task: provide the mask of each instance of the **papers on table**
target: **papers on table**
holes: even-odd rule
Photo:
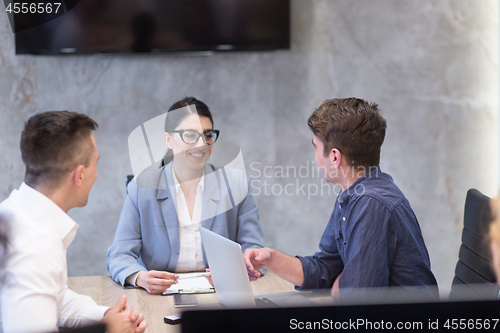
[[[173,285],[169,288],[163,293],[165,295],[181,293],[208,293],[216,291],[210,284],[205,276],[208,273],[204,272],[196,272],[192,273],[178,273],[179,276],[178,283]]]

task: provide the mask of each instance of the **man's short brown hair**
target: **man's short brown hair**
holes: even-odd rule
[[[26,166],[25,182],[32,186],[42,185],[52,188],[58,188],[65,176],[78,165],[89,165],[94,148],[90,138],[91,131],[96,130],[98,126],[96,122],[86,115],[74,112],[64,111],[51,111],[33,115],[25,124],[21,137],[21,150],[23,162]]]
[[[380,161],[380,149],[385,137],[386,125],[385,119],[380,115],[377,104],[368,102],[364,100],[356,98],[348,98],[344,99],[332,99],[324,101],[312,114],[308,120],[308,124],[313,133],[324,143],[324,156],[327,156],[333,148],[337,148],[342,154],[348,158],[348,162],[354,166],[359,167],[369,167],[378,165]]]

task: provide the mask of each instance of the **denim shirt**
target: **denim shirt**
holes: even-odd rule
[[[339,282],[340,294],[349,288],[363,288],[397,286],[434,286],[438,284],[430,268],[430,260],[418,222],[409,202],[393,181],[391,176],[381,171],[379,166],[372,168],[338,196],[332,213],[319,245],[320,250],[312,256],[298,257],[302,261],[304,276],[304,284],[296,289],[331,288],[336,277],[342,272]]]

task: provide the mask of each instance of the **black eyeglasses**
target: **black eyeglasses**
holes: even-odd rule
[[[179,133],[183,141],[187,144],[195,144],[198,142],[199,138],[203,136],[203,140],[205,144],[210,145],[214,144],[217,140],[219,135],[219,130],[207,130],[202,133],[200,133],[195,130],[189,129],[181,130],[172,131],[169,133]]]

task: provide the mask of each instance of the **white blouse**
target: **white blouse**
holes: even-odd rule
[[[179,224],[180,249],[178,262],[176,267],[175,272],[205,271],[205,266],[202,253],[201,238],[199,228],[201,224],[202,198],[202,194],[204,187],[204,174],[200,179],[196,189],[196,193],[192,217],[190,216],[185,197],[180,184],[173,169],[172,170],[176,196],[176,207]]]

